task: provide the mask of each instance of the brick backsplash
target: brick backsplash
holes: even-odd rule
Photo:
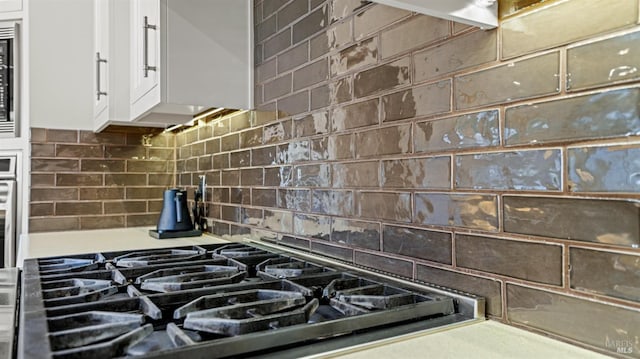
[[[30,232],[129,227],[152,225],[156,223],[161,207],[163,190],[175,184],[174,134],[159,134],[157,129],[125,128],[97,134],[84,131],[31,128],[31,175]]]
[[[619,343],[630,343],[633,350],[625,355],[638,358],[640,333],[634,331],[640,319],[640,182],[639,178],[640,124],[638,60],[638,1],[622,0],[604,8],[597,0],[544,1],[533,10],[511,13],[496,30],[483,30],[359,0],[254,0],[255,44],[255,110],[204,121],[167,138],[176,142],[141,146],[134,135],[115,134],[93,135],[84,132],[33,129],[31,230],[56,230],[152,224],[159,209],[160,189],[173,184],[193,190],[200,174],[207,177],[208,218],[211,232],[225,237],[249,237],[273,242],[399,276],[473,293],[487,298],[486,313],[492,318],[611,355],[623,355]],[[175,154],[175,163],[165,161]]]

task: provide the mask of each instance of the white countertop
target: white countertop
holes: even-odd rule
[[[422,358],[487,358],[496,359],[527,358],[564,359],[607,358],[603,355],[494,321],[484,321],[466,325],[423,333],[416,333],[398,338],[387,339],[342,350],[309,357],[314,358],[367,359],[378,359],[401,358],[405,359]],[[147,231],[152,227],[138,227],[134,228],[38,233],[23,236],[21,251],[18,257],[18,263],[27,258],[99,252],[172,247],[190,245],[203,245],[230,242],[219,237],[207,235],[199,237],[168,239],[156,239],[149,236]]]

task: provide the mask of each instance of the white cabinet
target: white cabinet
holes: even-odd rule
[[[213,107],[247,109],[252,107],[252,72],[253,62],[251,32],[252,26],[251,0],[131,0],[130,74],[130,115],[133,121],[172,124],[189,121],[193,115]]]
[[[94,122],[98,125],[105,123],[109,120],[109,98],[111,91],[109,84],[110,63],[109,29],[109,0],[93,0],[94,4],[94,51],[95,55],[94,86]]]
[[[22,11],[22,0],[0,0],[0,12],[15,12]]]

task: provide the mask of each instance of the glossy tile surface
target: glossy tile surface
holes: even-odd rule
[[[455,109],[468,109],[491,104],[501,103],[559,93],[559,52],[553,52],[544,55],[499,66],[467,75],[460,76],[455,78]]]
[[[390,63],[385,64],[360,72],[354,76],[354,94],[357,98],[371,95],[380,92],[390,90],[394,88],[410,84],[411,80],[410,69],[411,61],[410,57],[405,57]]]
[[[410,152],[411,140],[411,127],[409,124],[399,125],[400,126],[385,127],[377,129],[360,132],[355,134],[355,148],[356,158],[365,158],[377,156],[397,154],[402,154]]]
[[[386,58],[425,44],[434,42],[449,36],[449,22],[445,20],[424,15],[417,15],[381,33],[381,57]]]
[[[314,165],[296,166],[293,171],[293,185],[297,187],[329,187],[331,182],[331,166],[327,164],[318,164]]]
[[[534,289],[511,284],[507,284],[507,314],[510,321],[595,346],[614,355],[619,350],[623,350],[634,355],[640,352],[640,335],[637,331],[637,324],[640,320],[640,311],[631,310],[619,307]]]
[[[372,37],[345,49],[330,57],[330,72],[331,76],[340,75],[362,67],[376,63],[378,56],[378,41],[377,37]]]
[[[501,23],[502,38],[502,58],[508,58],[542,49],[550,48],[618,28],[628,26],[637,22],[638,18],[638,6],[636,0],[623,0],[610,2],[604,7],[602,2],[597,0],[579,0],[551,2],[548,7],[540,7],[541,11],[533,11],[506,20]],[[590,21],[583,21],[586,17]]]
[[[393,188],[418,188],[447,189],[451,188],[451,174],[450,165],[451,157],[436,157],[405,159],[382,161],[382,186]]]
[[[547,245],[538,243],[514,241],[504,239],[456,234],[455,242],[456,248],[456,262],[458,267],[478,270],[503,275],[520,279],[554,285],[562,285],[562,247],[557,245]]]
[[[452,244],[451,233],[431,231],[411,228],[383,225],[383,252],[392,253],[410,257],[414,257],[431,261],[447,264],[452,264]]]
[[[636,201],[559,198],[543,197],[533,197],[503,196],[504,214],[504,231],[508,232],[574,240],[629,246],[640,244],[640,203]]]
[[[572,48],[567,50],[567,89],[574,90],[605,85],[610,83],[634,80],[640,77],[639,67],[640,59],[640,32],[636,32]]]
[[[378,118],[379,102],[377,98],[334,109],[331,114],[332,126],[332,131],[338,131],[373,125],[378,123]]]
[[[546,149],[544,150],[533,150],[509,152],[491,153],[464,155],[456,155],[455,160],[455,187],[462,189],[483,189],[516,190],[557,191],[562,189],[562,154],[560,149]]]
[[[348,216],[353,214],[353,193],[350,191],[315,190],[314,190],[312,192],[312,212],[323,214],[343,216]]]
[[[451,80],[445,80],[440,82],[421,86],[398,92],[388,95],[382,97],[382,120],[385,122],[420,116],[427,116],[449,112],[451,109]]]
[[[301,236],[325,240],[329,240],[331,231],[331,218],[332,217],[300,214],[295,214],[293,218],[294,234]]]
[[[411,222],[412,215],[411,212],[411,194],[406,192],[402,193],[380,192],[356,192],[357,213],[358,217],[364,218],[381,219],[402,222]]]
[[[505,125],[505,145],[511,145],[533,143],[545,143],[559,141],[571,141],[621,136],[636,135],[640,134],[640,110],[638,106],[640,99],[640,90],[636,88],[616,90],[535,104],[508,108],[506,112]]]
[[[380,250],[380,224],[378,223],[344,219],[334,217],[331,229],[331,241],[344,245],[346,245],[375,250]]]
[[[355,254],[355,264],[361,265],[366,267],[373,268],[377,270],[398,275],[404,277],[409,278],[413,278],[413,263],[409,261],[382,256],[374,254],[356,251]]]
[[[570,248],[569,255],[571,268],[570,275],[570,284],[571,288],[589,293],[603,295],[638,302],[640,302],[640,256],[636,255],[592,250],[580,248]]]
[[[475,66],[497,60],[497,30],[491,31],[477,31],[454,38],[440,45],[414,54],[413,56],[415,76],[414,79],[417,82],[427,81],[433,79]]]
[[[379,175],[380,171],[380,166],[378,161],[370,161],[368,162],[362,162],[340,163],[333,164],[331,174],[332,172],[332,184],[334,188],[365,187],[378,187],[380,183]]]
[[[602,147],[571,148],[568,150],[569,186],[570,190],[574,192],[640,192],[640,145],[633,145]]]
[[[348,262],[352,262],[353,258],[353,249],[339,246],[326,244],[316,241],[311,242],[311,250],[314,252],[320,253],[324,255],[342,260]]]
[[[484,297],[486,301],[486,313],[492,316],[501,317],[502,313],[501,285],[500,281],[479,277],[428,266],[420,264],[416,264],[416,279],[425,282],[459,290],[479,296]]]
[[[358,14],[354,19],[354,37],[358,39],[362,38],[377,30],[386,26],[403,18],[410,16],[411,12],[394,7],[377,4],[372,6],[363,12]]]
[[[321,111],[294,120],[294,135],[297,137],[302,137],[320,134],[327,133],[329,129],[329,114],[325,111]]]
[[[299,190],[297,189],[278,189],[278,207],[297,211],[309,212],[311,207],[310,206],[310,195],[311,191],[304,189]]]
[[[498,221],[497,196],[493,195],[469,194],[425,193],[415,193],[415,222],[429,225],[448,226],[455,226],[478,229],[488,231],[497,231],[498,227]]]
[[[354,147],[352,134],[346,134],[344,135],[340,135],[325,137],[314,140],[312,144],[311,155],[311,160],[340,160],[353,158]]]

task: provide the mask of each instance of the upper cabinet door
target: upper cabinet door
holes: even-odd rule
[[[133,104],[150,92],[154,90],[158,92],[158,96],[151,96],[159,101],[159,88],[161,66],[160,59],[160,0],[133,0],[131,3],[131,36],[131,103]]]
[[[22,0],[0,0],[0,12],[11,12],[22,11]]]
[[[110,92],[109,75],[111,64],[109,40],[109,4],[110,0],[93,0],[94,4],[94,75],[94,123],[102,123],[108,120],[109,116],[109,100]]]

